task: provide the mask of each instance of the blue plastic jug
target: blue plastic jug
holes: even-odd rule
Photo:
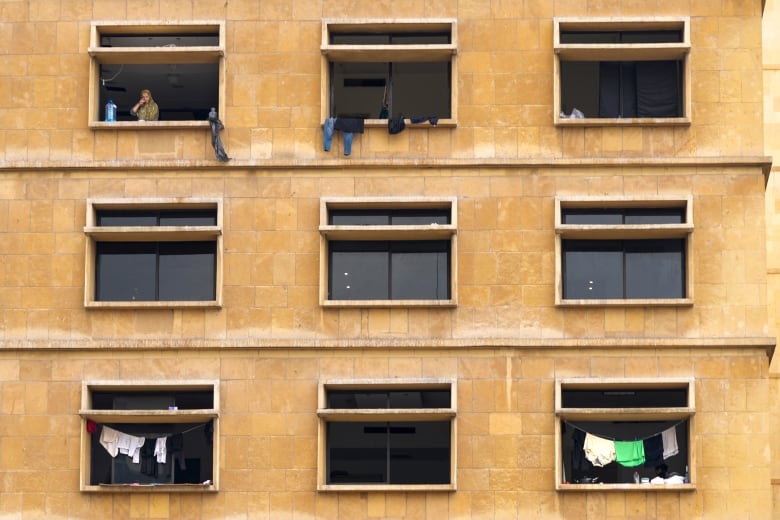
[[[116,114],[117,104],[116,106],[110,98],[105,106],[105,122],[116,122]]]

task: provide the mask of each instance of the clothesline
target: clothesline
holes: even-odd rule
[[[623,440],[612,437],[592,433],[586,430],[567,420],[563,420],[562,422],[567,425],[573,428],[592,435],[605,439],[615,441]],[[664,427],[662,431],[641,438],[629,439],[632,441],[643,441],[651,438],[661,434],[665,430],[672,427],[676,427],[683,423],[687,421],[687,419],[683,419],[673,424],[673,425]]]

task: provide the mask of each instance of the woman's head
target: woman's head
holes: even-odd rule
[[[141,96],[144,100],[148,102],[152,99],[151,91],[148,89],[142,89],[141,92]]]

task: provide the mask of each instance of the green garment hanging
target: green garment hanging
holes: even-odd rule
[[[627,467],[633,467],[642,465],[645,461],[644,446],[644,442],[641,440],[637,441],[615,441],[616,462],[621,465]]]

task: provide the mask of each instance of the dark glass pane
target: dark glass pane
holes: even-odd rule
[[[450,394],[450,390],[407,390],[403,391],[393,391],[389,392],[389,407],[396,409],[425,408],[447,408],[451,407]]]
[[[327,427],[327,472],[326,479],[329,484],[362,483],[388,483],[387,466],[387,444],[388,440],[387,423],[383,422],[370,423],[354,422],[342,423],[328,422]]]
[[[568,299],[616,299],[623,298],[623,255],[621,242],[601,241],[565,240],[563,244],[563,286],[563,298]]]
[[[638,299],[651,298],[685,298],[685,265],[684,242],[681,238],[673,240],[656,240],[626,241],[625,275],[626,281],[626,298]]]
[[[428,225],[432,224],[447,225],[450,223],[450,209],[432,209],[430,210],[414,210],[396,211],[391,214],[391,225]]]
[[[562,389],[562,406],[566,408],[647,408],[656,407],[660,408],[673,407],[688,407],[688,393],[686,388],[659,389],[626,388],[624,389],[602,389],[596,390],[574,389]]]
[[[174,46],[178,47],[199,46],[219,46],[219,35],[216,31],[215,33],[204,33],[188,34],[184,33],[160,34],[105,34],[101,35],[101,47],[153,47]]]
[[[450,480],[450,421],[438,421],[436,422],[390,423],[389,442],[389,480],[391,484],[448,484]]]
[[[389,299],[388,279],[389,265],[389,256],[386,242],[365,242],[333,241],[329,243],[330,251],[330,267],[329,298],[335,300],[344,300]]]
[[[676,224],[685,223],[685,209],[680,207],[674,207],[672,208],[663,208],[641,209],[641,208],[626,210],[625,219],[625,224],[629,225],[648,224]]]
[[[425,44],[446,44],[450,43],[450,33],[428,34],[410,34],[404,33],[402,34],[395,34],[391,35],[391,43],[398,45]]]
[[[101,210],[97,212],[97,225],[103,227],[122,226],[216,226],[216,209],[207,209],[205,210],[175,211],[161,210]]]
[[[685,222],[685,208],[680,207],[660,208],[562,208],[562,219],[564,224],[595,225],[619,225],[624,224],[629,225],[652,224],[677,224]]]
[[[425,44],[445,44],[450,43],[450,37],[449,33],[386,33],[382,34],[372,33],[330,33],[330,41],[332,44],[361,45],[402,45]]]
[[[208,210],[180,211],[164,211],[160,212],[159,226],[215,226],[217,223],[216,209]]]
[[[166,409],[170,406],[175,406],[179,409],[210,409],[214,407],[213,392],[209,391],[174,391],[95,391],[91,393],[92,403],[91,409],[135,409],[139,410],[158,409]]]
[[[158,218],[157,212],[151,211],[134,211],[112,210],[101,210],[96,213],[97,226],[106,227],[129,226],[157,226]]]
[[[449,251],[424,250],[428,249],[439,249],[439,243],[421,242],[411,246],[422,249],[419,251],[394,249],[391,258],[391,296],[393,300],[414,299],[449,299]],[[444,242],[447,246],[450,242]]]
[[[449,299],[449,241],[399,241],[395,242],[379,241],[331,241],[330,246],[330,299],[360,300],[365,299]]]
[[[390,44],[390,35],[386,34],[366,33],[330,33],[330,43],[337,45],[386,45]]]
[[[332,408],[342,409],[367,408],[381,409],[394,408],[402,409],[415,408],[451,408],[450,389],[427,389],[415,390],[387,390],[365,391],[341,390],[329,390],[327,394],[327,407]]]
[[[138,243],[98,242],[96,250],[96,289],[95,300],[100,301],[154,301],[156,297],[156,268],[157,259],[155,243]]]
[[[611,43],[678,43],[682,42],[682,30],[659,30],[657,31],[561,31],[560,38],[561,43],[566,44],[573,43],[588,44]]]
[[[373,408],[378,409],[386,409],[388,406],[388,396],[386,391],[371,391],[329,390],[327,395],[328,407],[339,409]]]
[[[593,225],[619,225],[623,223],[623,210],[620,208],[562,208],[562,224]]]
[[[160,244],[159,271],[159,300],[164,301],[210,301],[215,299],[216,269],[216,244],[212,242],[169,242]]]
[[[371,210],[330,210],[329,215],[329,224],[334,225],[428,225],[433,223],[443,225],[450,224],[450,209],[395,210],[381,209],[373,209]]]
[[[390,225],[389,211],[385,210],[379,210],[331,210],[329,213],[329,224],[334,225]]]

